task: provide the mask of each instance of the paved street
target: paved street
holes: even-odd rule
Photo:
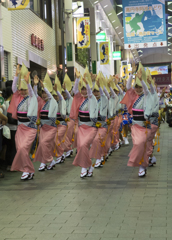
[[[0,180],[0,240],[15,239],[20,240],[24,239],[31,240],[49,240],[53,239],[64,240],[134,240],[142,239],[161,240],[172,240],[172,174],[172,130],[165,124],[161,124],[161,149],[160,153],[155,152],[158,162],[156,166],[148,169],[147,177],[143,178],[138,178],[138,169],[131,168],[127,167],[128,154],[132,146],[123,147],[112,155],[102,169],[95,169],[93,178],[80,179],[80,168],[72,166],[73,158],[66,160],[64,164],[58,165],[53,171],[37,172],[38,164],[35,164],[36,172],[34,180],[22,182],[20,179],[21,173],[14,172],[10,173],[5,173],[5,178]]]

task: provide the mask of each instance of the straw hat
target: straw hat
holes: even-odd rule
[[[142,70],[142,80],[146,82],[144,83],[148,82],[146,80],[146,72],[142,64],[141,63],[140,61],[139,63],[139,65],[138,72],[141,68]],[[135,86],[138,85],[139,87],[143,87],[142,86],[140,79],[137,77],[136,76]]]
[[[55,78],[55,84],[57,85],[57,89],[61,94],[62,92],[62,88],[59,78],[58,79],[57,74]]]
[[[72,88],[72,83],[67,73],[66,72],[64,79],[64,83],[67,90],[68,91],[70,92]]]
[[[48,74],[49,73],[46,73],[43,83],[45,88],[47,88],[47,89],[50,93],[54,90],[53,89],[52,83]]]
[[[20,89],[27,90],[28,88],[27,83],[25,81],[24,77],[28,74],[28,70],[24,63],[22,63],[22,67],[20,72],[19,81],[19,85],[18,83],[19,87],[19,91]],[[29,84],[31,82],[30,75],[29,77]]]

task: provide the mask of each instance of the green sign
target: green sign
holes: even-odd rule
[[[100,32],[100,33],[96,35],[96,40],[97,42],[101,42],[106,41],[106,33],[102,32]]]
[[[97,70],[96,72],[96,61],[92,61],[92,73],[95,74],[96,74]]]
[[[114,51],[112,54],[113,60],[121,60],[121,51]]]
[[[73,60],[72,51],[72,43],[67,43],[67,61],[72,61]]]

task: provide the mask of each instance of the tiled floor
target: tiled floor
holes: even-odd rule
[[[80,168],[72,166],[72,159],[67,160],[64,164],[58,165],[54,171],[37,172],[38,165],[35,165],[36,171],[34,180],[23,182],[20,180],[21,174],[16,172],[6,174],[4,179],[0,179],[0,240],[14,239],[41,240],[49,240],[53,239],[64,240],[116,240],[136,240],[140,239],[163,240],[172,239],[172,137],[172,130],[167,125],[163,124],[161,128],[161,153],[155,152],[158,162],[156,166],[148,169],[148,173],[146,178],[138,179],[138,169],[131,168],[127,167],[128,154],[131,148],[131,144],[127,147],[123,147],[112,155],[102,169],[95,169],[94,176],[91,178],[80,179]]]

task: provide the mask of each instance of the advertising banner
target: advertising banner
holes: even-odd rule
[[[149,48],[158,47],[162,47],[167,46],[166,34],[166,30],[165,7],[165,0],[151,0],[147,1],[139,0],[123,0],[123,14],[124,36],[124,48],[127,49]]]
[[[79,48],[90,48],[90,19],[89,17],[85,17],[83,18],[77,18],[77,43],[78,41],[77,46]]]
[[[8,10],[22,10],[30,8],[30,0],[8,0]]]
[[[168,66],[160,66],[156,67],[157,66],[153,67],[148,67],[149,70],[151,75],[157,75],[164,74],[168,74]],[[148,68],[145,68],[145,72],[146,70]]]
[[[101,42],[99,46],[100,46],[100,65],[104,65],[109,64],[109,42]]]

